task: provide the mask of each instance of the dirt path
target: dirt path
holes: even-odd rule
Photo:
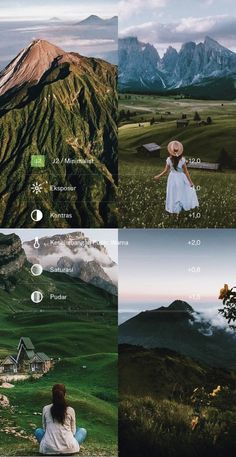
[[[135,105],[125,105],[127,104],[123,105],[124,107],[129,109],[138,110],[146,112],[150,112],[152,113],[156,111],[156,108],[152,107],[154,108],[143,107]]]

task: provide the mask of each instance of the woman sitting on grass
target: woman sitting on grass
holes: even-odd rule
[[[42,417],[43,429],[40,428],[35,431],[35,436],[40,445],[40,453],[44,455],[48,455],[69,454],[78,453],[80,449],[80,444],[83,443],[87,435],[87,431],[83,428],[76,428],[76,423],[75,412],[73,408],[67,405],[65,398],[66,390],[64,384],[55,384],[52,389],[52,404],[46,405],[43,409]]]

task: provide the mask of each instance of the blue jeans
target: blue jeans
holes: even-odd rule
[[[77,428],[75,433],[74,436],[78,443],[81,444],[84,442],[87,436],[87,430],[83,428]],[[39,443],[40,443],[45,434],[45,430],[41,428],[37,428],[39,429],[36,429],[34,435],[38,442]]]

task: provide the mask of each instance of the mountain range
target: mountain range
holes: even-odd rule
[[[167,307],[161,307],[157,309],[143,312],[119,326],[119,343],[133,345],[142,346],[145,348],[163,348],[176,351],[180,354],[190,357],[211,366],[236,369],[236,337],[235,333],[228,331],[224,328],[216,327],[209,321],[203,319],[200,313],[196,313],[188,303],[180,300],[176,300]]]
[[[116,226],[117,131],[116,126],[117,99],[116,90],[116,67],[100,59],[88,58],[76,53],[65,52],[57,46],[44,40],[37,39],[19,53],[16,57],[0,74],[0,170],[1,174],[0,195],[0,223],[2,227],[28,227],[36,225],[30,218],[31,210],[37,208],[43,210],[44,218],[37,226],[46,227],[107,227]],[[44,155],[45,167],[41,169],[31,169],[31,155]],[[31,188],[38,180],[45,188],[38,194],[33,193]],[[47,183],[61,189],[70,189],[65,191],[48,192]],[[69,217],[62,215],[68,213]]]
[[[105,290],[112,294],[117,295],[118,267],[116,263],[112,260],[107,251],[106,247],[96,242],[92,241],[81,232],[75,232],[67,234],[59,234],[49,237],[43,237],[38,239],[39,247],[36,251],[34,247],[35,240],[24,242],[23,247],[25,253],[28,261],[32,264],[39,263],[45,271],[63,272],[72,277],[79,278],[85,282]]]
[[[75,24],[75,25],[98,26],[118,26],[118,17],[116,16],[111,17],[113,18],[104,19],[96,15],[90,15],[90,16],[83,20]]]
[[[108,309],[114,312],[116,307],[117,298],[114,294],[116,288],[108,276],[105,276],[101,266],[97,262],[94,268],[92,277],[90,265],[88,261],[88,271],[86,277],[86,268],[87,262],[84,261],[81,274],[70,275],[62,270],[66,267],[65,263],[57,270],[53,271],[45,268],[43,272],[40,276],[34,276],[31,272],[32,263],[27,258],[26,252],[18,235],[13,233],[9,235],[0,234],[0,313],[4,313],[33,312],[38,311],[38,307],[34,305],[30,298],[33,291],[38,290],[42,290],[44,297],[39,309],[46,311],[61,310],[78,312],[82,310],[87,312],[92,311]],[[56,298],[52,299],[48,296],[51,294],[58,296],[62,293],[66,298],[62,300]],[[42,263],[40,255],[33,260]]]
[[[136,37],[127,37],[119,40],[119,86],[122,91],[163,92],[189,88],[189,92],[202,88],[202,93],[206,94],[207,88],[211,87],[213,82],[218,81],[229,85],[236,77],[236,54],[211,38],[207,36],[204,41],[197,44],[191,41],[183,44],[179,52],[170,45],[162,58],[161,58],[156,48],[149,43],[140,42]],[[219,94],[224,89],[220,86],[218,90]]]

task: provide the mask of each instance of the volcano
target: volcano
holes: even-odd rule
[[[147,348],[163,348],[176,351],[180,354],[190,357],[212,366],[216,366],[224,368],[236,368],[236,357],[235,334],[223,328],[213,326],[211,322],[204,319],[201,313],[196,313],[190,305],[184,301],[180,300],[176,300],[167,307],[163,306],[157,309],[143,312],[122,324],[119,328],[119,343],[140,346]]]
[[[1,175],[0,194],[1,198],[0,209],[0,223],[2,227],[76,227],[116,227],[117,135],[116,123],[117,107],[116,67],[100,59],[88,58],[76,53],[66,52],[51,43],[40,39],[34,41],[19,53],[16,57],[0,74],[0,165]],[[45,166],[43,170],[31,170],[31,155],[44,155]],[[44,214],[43,220],[38,225],[29,218],[33,208],[39,208]],[[44,189],[37,193],[32,192],[32,188],[38,181]]]

